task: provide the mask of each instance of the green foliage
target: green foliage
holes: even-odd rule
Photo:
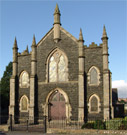
[[[10,83],[10,78],[12,74],[12,63],[11,61],[8,65],[7,67],[6,65],[6,71],[5,69],[2,79],[1,77],[0,86],[0,90],[1,104],[1,109],[5,109],[8,108],[9,102],[9,97]]]
[[[106,121],[106,129],[111,130],[118,130],[122,122],[122,120],[118,119],[120,120],[110,120]]]
[[[119,128],[121,130],[127,130],[127,115],[122,121],[122,122]]]
[[[111,120],[107,120],[104,122],[100,120],[98,120],[90,122],[89,121],[82,126],[81,128],[84,129],[84,128],[91,129],[100,129],[115,130],[127,130],[127,117],[123,118],[125,119],[118,118],[120,119],[116,118]]]
[[[100,120],[97,120],[93,122],[88,122],[84,124],[81,128],[84,129],[84,128],[91,129],[105,129],[106,127],[105,126],[105,122],[104,122]]]
[[[117,102],[121,103],[126,104],[127,102],[126,102],[123,100]]]
[[[105,128],[105,123],[104,122],[100,120],[96,120],[94,123],[94,129],[105,129],[106,127]]]
[[[86,128],[89,129],[93,129],[94,127],[94,123],[92,122],[88,122],[84,124],[83,125],[81,128],[82,129]]]
[[[123,120],[127,121],[127,115]]]

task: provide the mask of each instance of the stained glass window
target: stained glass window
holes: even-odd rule
[[[57,64],[53,56],[50,58],[49,69],[49,78],[50,82],[56,82],[57,78],[56,74],[57,70],[56,69],[57,65],[55,64]]]
[[[65,81],[66,77],[65,79],[66,75],[66,72],[65,74],[66,70],[66,67],[65,60],[63,56],[63,54],[60,58],[58,65],[58,73],[59,77],[58,75],[59,79],[58,77],[59,81]]]
[[[66,75],[67,77],[66,70],[67,70],[66,67],[67,69],[66,62],[64,55],[61,53],[63,52],[57,51],[50,57],[49,64],[49,80],[50,82],[54,82],[61,81],[59,82],[66,81]]]

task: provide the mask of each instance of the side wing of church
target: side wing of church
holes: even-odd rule
[[[54,23],[53,27],[36,45],[35,35],[33,38],[32,47],[31,45],[32,50],[29,54],[28,47],[23,53],[19,53],[16,39],[15,38],[13,49],[13,72],[12,76],[10,80],[10,98],[9,115],[13,115],[12,116],[14,122],[19,121],[25,117],[29,118],[29,123],[35,123],[35,117],[39,121],[41,117],[46,116],[51,120],[56,119],[62,119],[83,121],[85,119],[95,119],[96,117],[102,120],[109,119],[113,117],[112,106],[112,98],[111,77],[111,73],[108,66],[108,39],[105,27],[105,25],[103,29],[102,42],[99,46],[93,43],[88,47],[84,45],[82,30],[80,29],[79,39],[77,39],[61,27],[60,16],[60,12],[57,4],[56,6],[54,16]]]

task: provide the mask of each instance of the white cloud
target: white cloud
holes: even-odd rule
[[[127,98],[127,82],[124,81],[126,80],[115,80],[117,81],[113,81],[112,84],[112,88],[117,88],[118,90],[118,97],[121,98]]]

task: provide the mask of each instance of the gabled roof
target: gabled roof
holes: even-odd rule
[[[60,27],[60,30],[63,32],[74,41],[77,42],[79,40],[77,39],[72,35],[64,29],[65,28]]]
[[[79,41],[77,39],[64,29],[65,28],[60,27],[60,30],[64,33],[74,41],[77,43]],[[46,34],[37,44],[38,47],[49,35],[53,32],[54,28],[53,26]]]
[[[37,44],[38,47],[52,32],[53,30],[53,26],[46,34]]]

